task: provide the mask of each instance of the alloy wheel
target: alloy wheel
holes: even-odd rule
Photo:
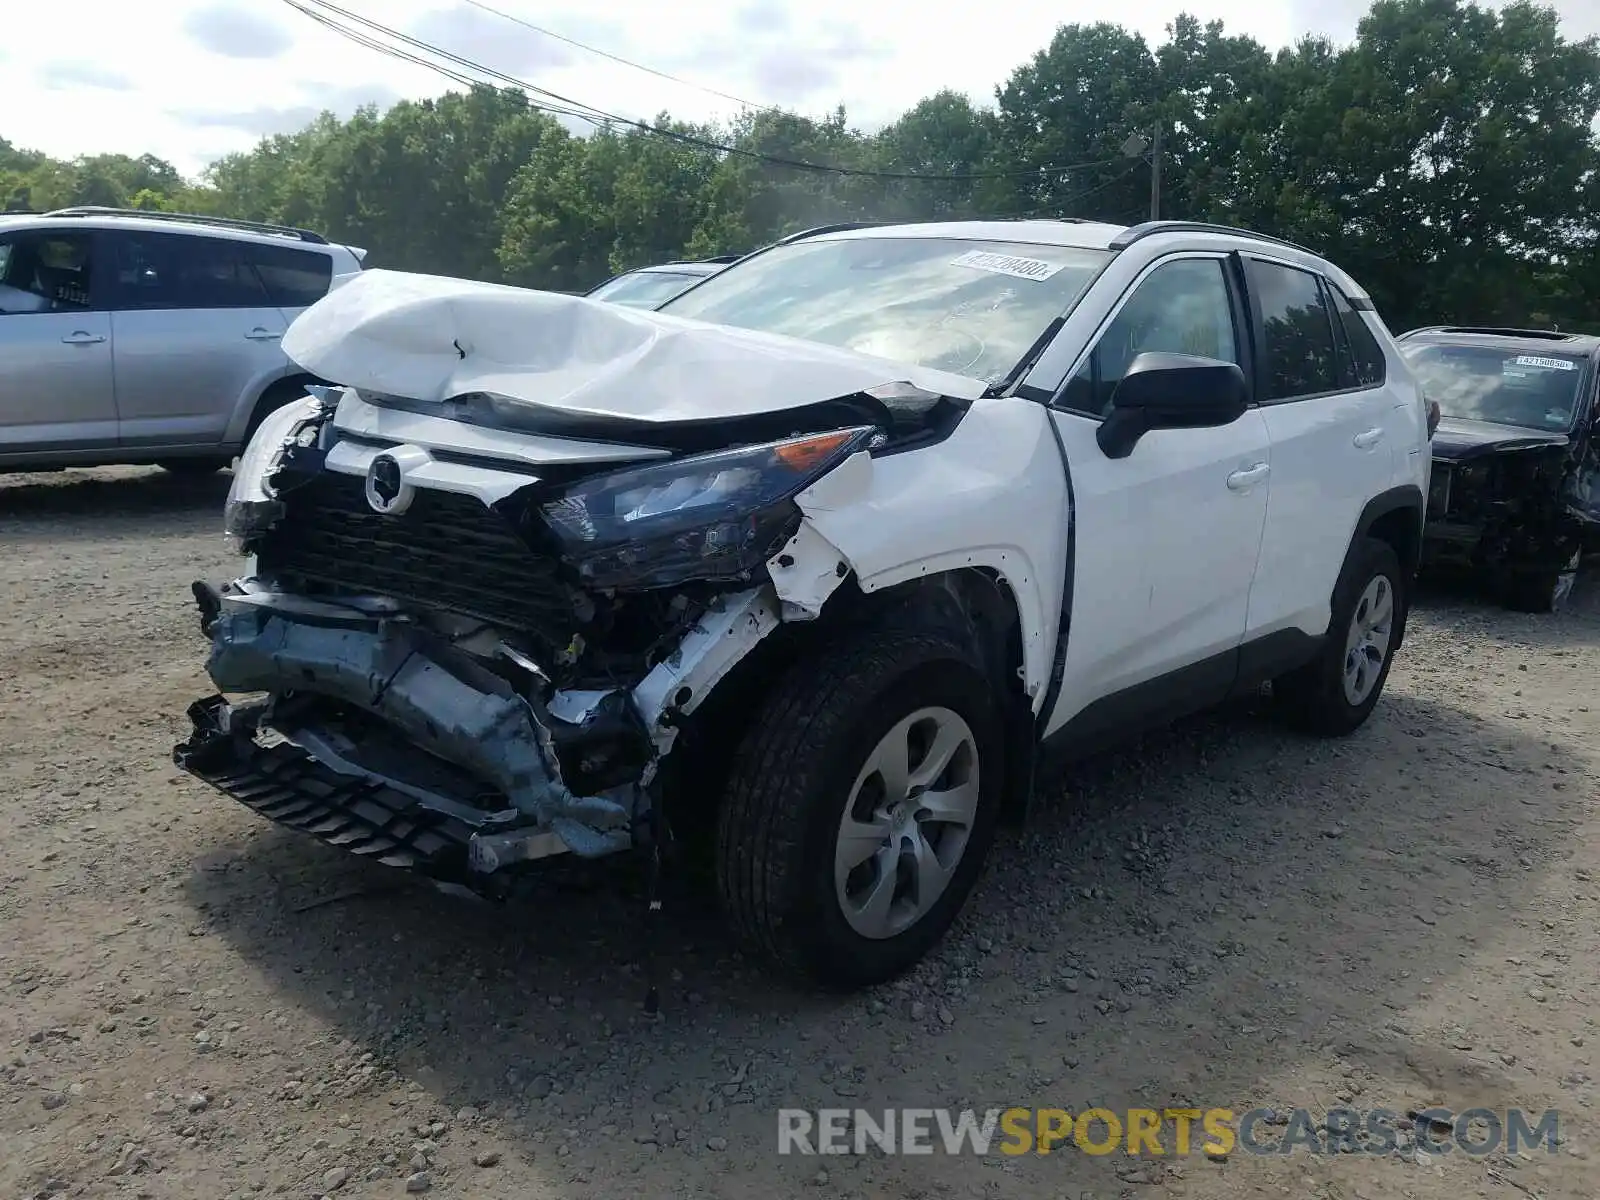
[[[884,939],[896,936],[924,917],[945,891],[966,850],[977,816],[980,796],[979,757],[976,739],[967,721],[948,707],[921,708],[895,724],[876,744],[857,775],[837,834],[834,875],[837,900],[848,925],[863,938]]]

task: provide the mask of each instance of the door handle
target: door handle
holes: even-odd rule
[[[267,341],[281,339],[281,333],[275,332],[262,327],[256,327],[244,335],[249,340]]]
[[[1364,450],[1369,449],[1376,445],[1384,437],[1384,430],[1380,427],[1367,430],[1358,434],[1353,439],[1353,444],[1358,448]]]
[[[1237,491],[1243,491],[1266,478],[1270,472],[1270,467],[1268,463],[1262,462],[1233,472],[1227,476],[1227,486],[1231,489]]]
[[[105,336],[92,334],[86,331],[78,330],[61,339],[64,344],[77,345],[86,345],[102,343],[107,340]]]

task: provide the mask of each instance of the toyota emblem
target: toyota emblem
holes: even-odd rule
[[[386,514],[402,512],[408,504],[412,489],[405,484],[400,465],[391,454],[381,454],[373,459],[367,470],[365,492],[370,507],[376,512]]]

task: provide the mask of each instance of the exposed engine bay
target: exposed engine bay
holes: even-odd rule
[[[1591,456],[1577,453],[1567,436],[1502,436],[1499,440],[1477,429],[1477,440],[1469,440],[1464,422],[1447,422],[1437,438],[1428,504],[1428,561],[1495,570],[1537,569],[1557,566],[1600,527],[1600,475]]]
[[[217,695],[191,706],[194,735],[174,752],[179,765],[266,816],[357,854],[492,893],[501,867],[566,851],[592,858],[652,842],[661,810],[658,767],[700,704],[751,649],[786,622],[812,621],[851,569],[845,557],[807,522],[795,497],[824,476],[953,428],[965,404],[903,385],[785,412],[719,421],[713,450],[706,429],[626,429],[627,440],[585,440],[569,419],[555,418],[562,434],[539,433],[538,410],[520,405],[520,429],[487,429],[492,398],[472,395],[420,412],[414,401],[325,388],[269,416],[238,465],[225,524],[237,550],[255,556],[252,573],[225,586],[195,585]],[[616,423],[587,423],[616,438]]]

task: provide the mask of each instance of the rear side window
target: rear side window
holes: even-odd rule
[[[1340,386],[1332,319],[1318,275],[1303,270],[1253,259],[1249,261],[1249,280],[1259,302],[1263,325],[1266,389],[1263,399],[1270,402],[1294,399],[1339,390]]]
[[[244,251],[260,276],[274,305],[285,308],[301,308],[313,304],[328,292],[332,275],[332,262],[329,254],[256,243],[241,243]]]
[[[74,233],[23,231],[0,241],[0,313],[36,313],[84,310],[90,308],[90,279],[93,242],[89,235]]]
[[[238,253],[239,242],[194,236],[132,233],[114,235],[117,306],[123,309],[214,309],[267,307],[269,302],[258,276]]]
[[[1385,357],[1379,344],[1365,321],[1338,288],[1324,282],[1340,337],[1341,385],[1347,387],[1370,388],[1382,385],[1386,376]]]

